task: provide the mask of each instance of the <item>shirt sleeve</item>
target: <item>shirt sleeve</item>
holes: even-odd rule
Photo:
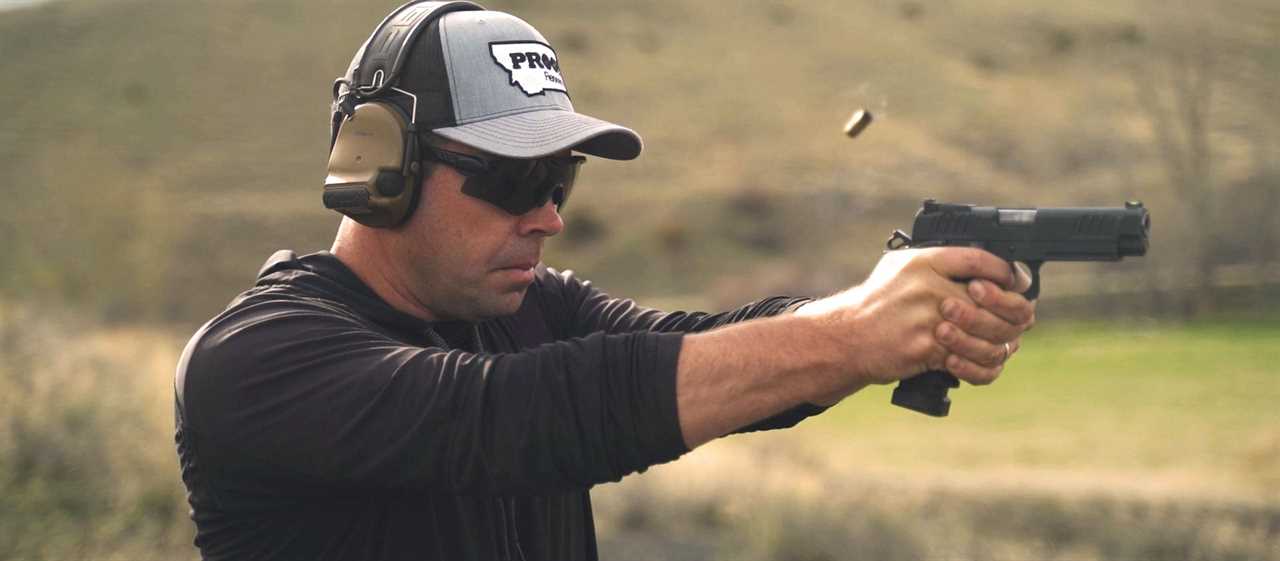
[[[673,459],[685,452],[674,403],[676,362],[681,342],[679,335],[656,333],[597,333],[516,353],[488,355],[413,346],[393,339],[352,316],[311,301],[270,301],[242,306],[212,322],[192,344],[184,366],[184,407],[190,426],[224,469],[288,475],[285,479],[316,488],[413,488],[461,494],[537,494],[590,487]]]
[[[667,333],[687,333],[707,331],[729,324],[791,312],[814,299],[805,297],[770,297],[721,313],[691,312],[665,312],[641,306],[631,299],[611,297],[588,281],[580,279],[570,271],[559,271],[547,268],[546,282],[554,284],[554,289],[549,293],[562,295],[563,305],[558,323],[571,327],[560,335],[566,337],[579,337],[592,332],[621,333],[644,331]],[[828,408],[810,404],[803,404],[734,431],[738,433],[790,428],[806,418],[823,412]]]

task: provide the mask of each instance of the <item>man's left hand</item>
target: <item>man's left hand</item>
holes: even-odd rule
[[[995,380],[1007,361],[1019,348],[1021,335],[1035,324],[1035,302],[1027,300],[1022,294],[1031,286],[1029,270],[1022,263],[1016,263],[1010,287],[1003,287],[986,280],[969,281],[968,291],[973,303],[957,298],[947,298],[941,305],[941,311],[945,320],[937,326],[936,338],[950,353],[945,362],[945,369],[966,379]]]

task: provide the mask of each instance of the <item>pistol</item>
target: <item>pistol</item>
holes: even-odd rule
[[[1046,261],[1118,261],[1125,257],[1146,255],[1151,218],[1141,201],[1126,202],[1123,207],[1067,208],[1003,208],[941,203],[928,199],[916,214],[911,235],[896,229],[887,243],[888,250],[948,246],[962,246],[982,248],[1008,261],[1022,261],[1028,265],[1033,281],[1025,296],[1029,299],[1037,299],[1040,289],[1040,268]],[[949,389],[958,387],[959,380],[945,370],[933,370],[901,381],[892,394],[891,403],[935,417],[947,416],[950,409]]]

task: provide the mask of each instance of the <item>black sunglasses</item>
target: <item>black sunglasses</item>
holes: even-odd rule
[[[490,203],[513,215],[521,215],[546,204],[551,199],[559,209],[563,207],[573,187],[579,167],[587,159],[582,156],[554,156],[535,159],[512,159],[508,158],[492,159],[426,146],[424,150],[424,159],[438,162],[451,166],[466,178],[461,192]]]

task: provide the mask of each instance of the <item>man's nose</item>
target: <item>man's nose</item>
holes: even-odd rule
[[[531,210],[522,216],[519,225],[521,235],[534,235],[553,236],[561,232],[564,227],[564,222],[558,211],[556,204],[549,199],[543,206]]]

